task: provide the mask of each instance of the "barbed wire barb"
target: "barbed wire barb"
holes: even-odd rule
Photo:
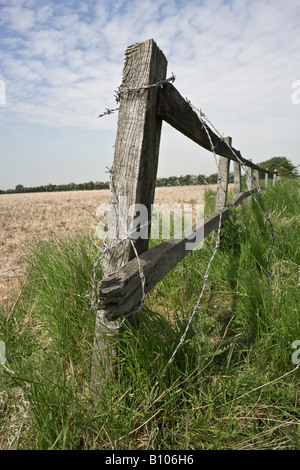
[[[100,117],[98,118],[105,116],[105,115],[109,115],[119,110],[119,108],[110,109],[106,108],[105,107],[105,111],[97,117]]]

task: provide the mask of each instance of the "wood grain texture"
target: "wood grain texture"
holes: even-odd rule
[[[128,211],[125,223],[128,230],[134,216],[129,213],[129,208],[136,204],[143,204],[149,212],[154,198],[162,120],[157,116],[156,111],[158,95],[158,87],[153,88],[121,94],[114,159],[112,170],[111,202],[116,202],[117,214],[117,219],[111,210],[108,219],[108,228],[107,245],[111,246],[124,237],[118,215],[118,202],[123,197],[127,198],[126,205],[122,207],[123,212]],[[128,47],[125,53],[125,59],[121,89],[149,85],[166,78],[167,60],[153,40],[151,40]],[[135,256],[128,241],[119,247],[114,249],[104,258],[103,267],[105,274],[112,273]],[[148,249],[148,239],[139,239],[136,243],[137,252],[141,253]]]

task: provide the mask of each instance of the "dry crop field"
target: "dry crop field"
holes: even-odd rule
[[[94,237],[97,224],[96,210],[99,205],[109,201],[109,190],[78,191],[19,194],[0,194],[0,302],[12,302],[16,286],[23,279],[22,268],[22,262],[28,251],[28,248],[41,239],[47,239],[53,236],[71,235],[83,231],[89,233]],[[160,204],[200,204],[204,202],[205,186],[177,186],[173,187],[157,187],[155,194],[155,203]],[[214,191],[218,185],[208,185]]]

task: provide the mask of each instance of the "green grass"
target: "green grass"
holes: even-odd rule
[[[232,216],[222,227],[220,248],[212,263],[206,290],[200,308],[191,325],[187,337],[164,375],[161,375],[184,330],[202,288],[204,274],[215,243],[215,235],[211,234],[205,241],[203,249],[191,251],[146,297],[146,306],[140,315],[140,328],[138,332],[129,326],[112,340],[117,353],[113,358],[114,378],[95,405],[90,383],[95,317],[90,305],[93,266],[98,254],[86,235],[68,239],[57,239],[40,243],[29,252],[27,271],[30,275],[13,312],[6,305],[0,308],[0,339],[6,343],[6,367],[0,366],[0,448],[21,449],[166,449],[300,449],[299,427],[300,423],[300,369],[292,362],[293,342],[300,339],[299,304],[300,225],[299,220],[299,182],[294,180],[282,180],[262,193],[274,227],[275,243],[271,258],[272,275],[267,293],[267,254],[271,243],[270,230],[258,197],[244,201],[241,207],[232,210]],[[213,208],[214,194],[208,193],[207,212]],[[97,281],[102,277],[98,268]]]

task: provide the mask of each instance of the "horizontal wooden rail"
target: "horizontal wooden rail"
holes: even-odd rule
[[[189,138],[207,150],[211,151],[211,144],[206,131],[200,122],[199,117],[186,100],[180,94],[176,88],[171,83],[166,83],[159,91],[157,111],[158,116]],[[219,155],[240,163],[241,162],[245,165],[263,173],[267,173],[271,175],[275,173],[262,168],[248,160],[242,157],[240,151],[228,146],[225,141],[216,134],[208,127],[207,128],[210,138],[214,146],[215,152]]]
[[[200,234],[206,237],[219,226],[220,212],[214,212],[188,229],[181,233],[182,236],[178,235],[167,240],[140,255],[139,257],[141,265],[145,278],[145,294],[154,288],[159,281],[187,255],[190,251],[186,249],[186,243],[191,243],[192,240]],[[98,287],[99,309],[105,310],[105,318],[110,321],[116,320],[117,318],[133,309],[142,300],[142,294],[141,283],[138,264],[136,259],[132,259],[116,272],[108,276],[101,281]],[[238,194],[232,203],[227,205],[222,212],[222,225],[230,216],[230,208],[234,206],[238,206],[243,200],[257,191],[255,188]]]

